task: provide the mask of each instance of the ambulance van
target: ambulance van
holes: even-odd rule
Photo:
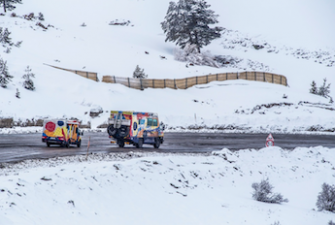
[[[83,136],[83,132],[80,131],[79,126],[80,125],[79,121],[74,120],[54,119],[52,120],[45,120],[43,125],[42,142],[46,143],[47,146],[50,147],[50,145],[61,145],[59,146],[68,148],[71,145],[76,145],[78,148],[81,147],[81,143],[82,139],[81,136]]]

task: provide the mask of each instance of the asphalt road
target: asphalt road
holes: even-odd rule
[[[103,132],[97,133],[84,133],[81,149],[71,145],[70,148],[61,148],[57,145],[52,145],[49,149],[46,144],[41,142],[41,134],[18,134],[0,135],[0,162],[15,162],[27,159],[43,159],[61,156],[78,155],[82,155],[86,154],[88,141],[90,138],[90,143],[89,152],[100,153],[125,152],[134,151],[132,152],[150,151],[176,153],[202,153],[225,148],[232,150],[246,149],[248,148],[259,149],[264,147],[267,134],[236,134],[214,133],[165,133],[164,143],[157,150],[150,145],[144,145],[142,149],[138,149],[131,145],[126,145],[125,148],[120,148],[115,144],[111,144],[107,133]],[[303,147],[322,146],[331,148],[335,148],[335,135],[313,135],[291,134],[273,134],[275,145],[285,149],[293,149],[296,147]]]

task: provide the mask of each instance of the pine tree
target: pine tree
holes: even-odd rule
[[[16,95],[14,95],[18,98],[20,98],[20,93],[18,87],[16,90]]]
[[[208,9],[210,6],[203,0],[180,0],[177,4],[173,2],[170,3],[167,13],[165,17],[165,21],[161,23],[162,28],[167,36],[165,41],[170,41],[174,42],[183,48],[188,44],[195,44],[199,53],[201,48],[209,44],[213,39],[221,37],[220,32],[224,29],[219,27],[210,28],[208,25],[218,23],[217,19],[218,15],[215,15],[213,10]]]
[[[315,81],[312,81],[311,86],[310,93],[315,94],[319,93],[318,92],[317,87]]]
[[[144,73],[144,69],[141,69],[137,64],[135,71],[133,73],[133,78],[144,79],[148,77],[149,76]]]
[[[0,43],[3,43],[3,29],[4,28],[0,27]]]
[[[11,33],[12,32],[9,32],[8,28],[5,28],[5,29],[2,36],[2,42],[5,46],[7,44],[12,45],[11,38],[9,37]]]
[[[22,0],[0,0],[0,6],[4,6],[3,7],[5,13],[7,8],[10,11],[16,8],[13,4],[20,3],[22,3]]]
[[[320,87],[319,88],[318,94],[322,96],[327,98],[329,96],[330,90],[329,91],[330,87],[330,82],[327,86],[326,81],[327,81],[325,77],[324,80],[324,81],[322,86]]]
[[[31,70],[28,65],[27,68],[25,70],[26,74],[24,74],[22,78],[26,79],[25,80],[23,84],[23,87],[29,90],[33,90],[35,89],[33,81],[30,79],[35,77],[35,74],[31,72]]]
[[[14,76],[11,76],[8,72],[7,62],[5,61],[1,58],[0,59],[0,86],[4,88],[6,88],[8,83],[10,82],[13,77]]]

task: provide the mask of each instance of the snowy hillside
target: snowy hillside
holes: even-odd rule
[[[15,18],[10,11],[0,17],[0,27],[9,29],[13,43],[22,42],[20,47],[11,46],[11,53],[5,53],[7,47],[0,47],[0,57],[7,61],[9,72],[14,77],[7,88],[0,88],[0,118],[13,117],[16,122],[51,117],[75,117],[86,123],[91,122],[92,129],[107,121],[109,109],[123,110],[150,111],[159,113],[161,119],[171,128],[182,128],[203,127],[242,130],[252,132],[290,132],[314,130],[335,131],[334,109],[335,105],[329,103],[329,99],[308,93],[313,79],[320,87],[325,77],[330,84],[330,96],[335,97],[335,31],[331,29],[335,16],[332,10],[335,6],[334,2],[329,0],[317,1],[294,1],[267,2],[258,0],[250,1],[208,1],[212,8],[219,16],[219,25],[225,28],[221,38],[215,40],[202,50],[212,54],[235,58],[239,63],[219,68],[204,66],[186,66],[187,62],[182,62],[174,60],[174,53],[178,48],[174,43],[164,42],[165,36],[159,24],[164,20],[170,0],[156,1],[152,0],[136,1],[98,0],[94,4],[90,1],[29,0],[17,6]],[[137,65],[144,69],[149,78],[166,78],[170,79],[227,72],[258,71],[267,71],[287,76],[289,87],[272,84],[240,80],[236,81],[214,82],[207,85],[199,85],[186,90],[157,89],[133,90],[121,85],[109,84],[88,80],[74,74],[49,67],[44,64],[54,65],[65,68],[98,72],[99,80],[104,75],[113,75],[123,77],[131,77]],[[22,88],[24,70],[28,65],[35,74],[34,82],[36,88],[33,92]],[[44,16],[45,21],[24,19],[24,15],[32,13],[36,16],[41,12]],[[90,110],[103,108],[104,113],[94,119],[89,116]],[[127,25],[109,25],[113,20]],[[253,45],[263,45],[264,49],[256,50]],[[21,99],[15,97],[17,88],[20,93]],[[43,26],[36,25],[39,21]]]

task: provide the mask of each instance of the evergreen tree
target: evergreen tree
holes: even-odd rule
[[[177,4],[173,2],[170,3],[167,13],[165,17],[165,21],[161,23],[162,28],[167,36],[165,41],[170,41],[174,42],[183,48],[188,44],[195,44],[199,53],[201,48],[209,44],[213,39],[221,37],[220,33],[223,29],[219,27],[210,28],[208,25],[218,23],[217,16],[219,15],[215,15],[213,10],[208,9],[210,6],[203,0],[180,0]]]
[[[5,61],[1,58],[0,59],[0,86],[4,88],[6,88],[8,83],[10,82],[13,77],[14,76],[11,76],[8,72],[7,62]]]
[[[20,3],[22,3],[22,0],[0,0],[0,6],[4,6],[3,7],[5,13],[7,8],[10,11],[16,8],[13,4]]]
[[[4,48],[6,45],[7,44],[12,45],[13,43],[12,44],[10,36],[11,32],[9,32],[8,28],[5,28],[4,31],[2,27],[0,27],[0,42],[3,46]]]
[[[27,68],[25,70],[26,74],[24,74],[22,78],[26,79],[25,80],[23,84],[23,87],[29,90],[33,90],[35,89],[33,81],[30,79],[35,77],[34,73],[32,73],[30,68],[29,67],[28,65]]]
[[[329,96],[330,90],[329,91],[330,87],[330,82],[327,86],[326,81],[327,81],[325,77],[324,80],[324,81],[322,86],[320,87],[319,88],[318,94],[322,96],[327,98]]]
[[[16,95],[14,95],[18,98],[20,98],[20,93],[18,87],[16,90]]]
[[[315,81],[312,81],[311,88],[310,89],[310,93],[315,94],[319,93],[318,92],[317,87]]]
[[[9,32],[8,28],[5,28],[5,29],[2,36],[2,42],[4,45],[7,44],[11,45],[12,44],[11,42],[11,38],[9,37],[11,33],[12,32]]]
[[[133,73],[133,78],[144,79],[148,77],[149,76],[144,73],[144,69],[141,69],[137,64],[135,71]]]

